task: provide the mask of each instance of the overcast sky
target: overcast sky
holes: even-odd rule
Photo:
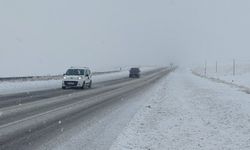
[[[250,55],[250,0],[0,0],[0,76],[8,76],[63,73],[68,66],[89,66],[96,69],[130,65],[168,65],[170,61],[174,61],[180,64],[190,64],[202,62],[206,59],[209,60],[248,59]]]

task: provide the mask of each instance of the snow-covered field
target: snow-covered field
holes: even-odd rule
[[[25,81],[7,82],[0,82],[0,94],[8,94],[13,93],[26,92],[42,90],[60,88],[61,86],[61,80],[47,80],[43,81]],[[122,78],[128,76],[128,72],[129,73],[127,69],[123,69],[123,71],[119,72],[110,73],[97,75],[93,76],[93,83],[101,82],[104,81],[117,79]],[[156,69],[153,67],[143,67],[141,68],[142,72],[151,71],[149,70]]]
[[[236,65],[235,75],[233,75],[233,66],[229,64],[228,65],[224,65],[219,67],[218,72],[216,73],[214,65],[213,67],[209,66],[207,68],[206,75],[207,77],[211,77],[225,81],[231,83],[233,83],[240,86],[244,86],[250,88],[250,64],[240,64]],[[200,67],[196,67],[198,68],[193,69],[194,72],[200,74],[200,75],[204,75],[204,68]]]
[[[150,96],[144,97],[145,101],[144,107],[141,108],[130,122],[124,131],[120,135],[112,146],[110,150],[125,150],[129,149],[142,150],[224,150],[250,150],[250,95],[224,84],[214,82],[193,75],[190,71],[184,70],[178,70],[169,76],[163,79],[160,84],[154,86],[154,90],[152,90]]]

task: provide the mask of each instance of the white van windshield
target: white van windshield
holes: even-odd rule
[[[84,75],[84,72],[86,72],[82,69],[68,69],[66,73],[66,75]]]

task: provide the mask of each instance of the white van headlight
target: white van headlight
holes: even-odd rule
[[[68,77],[65,76],[62,78],[66,79]]]
[[[80,80],[83,78],[79,77],[77,78]]]

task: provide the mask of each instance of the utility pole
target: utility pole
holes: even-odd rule
[[[218,71],[218,62],[216,60],[216,74]]]
[[[236,66],[235,59],[233,59],[233,76],[235,76],[236,70]]]

